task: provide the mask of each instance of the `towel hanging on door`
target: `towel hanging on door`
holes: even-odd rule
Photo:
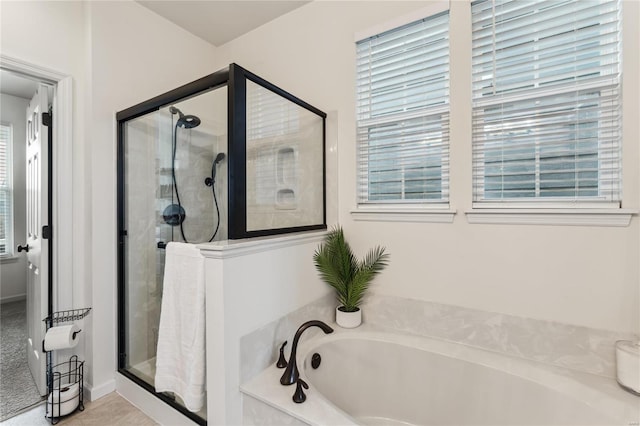
[[[205,298],[204,259],[196,245],[177,242],[170,242],[166,247],[166,256],[157,351],[155,384],[156,392],[173,392],[182,398],[187,409],[193,412],[199,411],[205,403],[206,375],[205,352]]]

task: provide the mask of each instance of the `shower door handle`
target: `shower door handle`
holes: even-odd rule
[[[157,244],[157,248],[160,249],[166,249],[166,245],[168,245],[163,241],[159,241]]]

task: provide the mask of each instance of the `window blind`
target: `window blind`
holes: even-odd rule
[[[12,172],[11,168],[12,164],[11,153],[12,134],[10,125],[0,125],[0,256],[12,254],[12,237],[13,233],[12,226]]]
[[[359,203],[403,203],[448,202],[449,188],[449,11],[438,14],[357,42],[356,46],[357,60],[357,158],[358,180],[357,187]]]
[[[299,108],[295,103],[291,102],[270,90],[250,81],[247,81],[246,91],[247,139],[251,141],[261,139],[279,137],[284,135],[298,132],[300,125]]]
[[[472,3],[473,65],[473,156],[474,202],[532,201],[620,203],[621,197],[620,9],[618,0],[560,1],[479,0]]]

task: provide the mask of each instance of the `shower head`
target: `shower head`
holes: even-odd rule
[[[221,152],[219,152],[214,161],[214,165],[218,163],[224,159],[225,158],[225,154]]]
[[[181,110],[173,106],[169,106],[169,110],[171,114],[178,114],[179,118],[176,125],[187,129],[195,128],[201,124],[201,120],[197,116],[193,115],[184,115]]]
[[[193,115],[186,115],[178,119],[177,125],[187,129],[195,128],[201,124],[201,121],[197,116]]]

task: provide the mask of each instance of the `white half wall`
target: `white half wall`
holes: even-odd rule
[[[206,299],[207,322],[206,326],[207,400],[208,423],[214,425],[241,425],[242,413],[240,386],[241,359],[239,338],[328,294],[331,289],[318,277],[313,264],[313,253],[324,237],[325,232],[311,232],[269,237],[198,245],[205,258]]]
[[[314,1],[218,48],[216,59],[219,65],[235,62],[325,111],[336,111],[338,127],[339,218],[347,237],[358,254],[377,244],[385,245],[392,256],[390,265],[373,285],[373,292],[532,318],[625,332],[640,332],[640,232],[637,215],[625,228],[583,226],[493,225],[468,224],[464,212],[471,209],[472,196],[471,107],[471,15],[468,1],[451,1],[451,207],[458,212],[451,224],[355,221],[349,212],[356,207],[355,34],[395,21],[411,12],[429,7],[431,2],[360,1],[348,2]],[[640,39],[638,32],[639,3],[624,0],[624,107],[623,152],[624,208],[638,209],[640,192],[638,135],[640,131],[638,87]]]
[[[30,100],[4,94],[0,94],[0,122],[12,125],[13,203],[13,237],[14,255],[10,258],[0,260],[0,302],[11,301],[26,297],[27,271],[26,254],[17,252],[15,248],[19,244],[23,244],[26,240],[26,174],[25,170],[26,156],[26,109]]]

